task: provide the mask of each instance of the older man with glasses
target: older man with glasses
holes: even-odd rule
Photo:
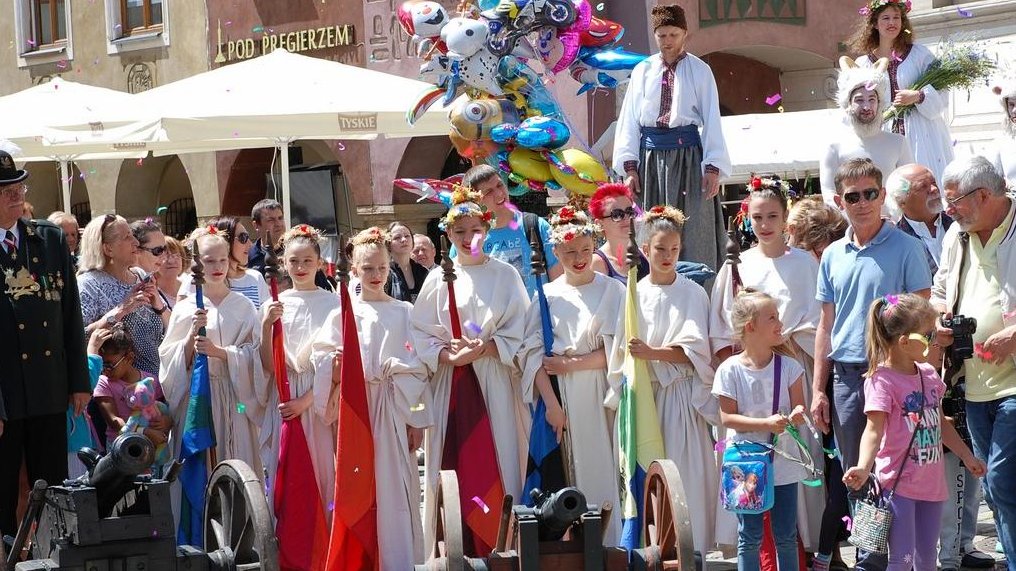
[[[910,292],[928,297],[932,279],[921,242],[899,230],[895,225],[880,216],[885,197],[881,171],[868,159],[852,159],[841,166],[835,176],[835,204],[844,211],[850,225],[845,237],[829,245],[823,253],[820,264],[816,298],[823,304],[816,336],[812,412],[817,425],[825,432],[833,429],[844,470],[857,464],[861,437],[866,423],[864,408],[864,374],[868,368],[865,344],[866,318],[872,302],[883,295]],[[858,569],[885,569],[885,556],[860,551],[858,559]],[[828,391],[831,376],[831,400]]]
[[[41,479],[54,486],[68,476],[67,453],[66,412],[70,403],[77,415],[83,411],[90,398],[90,385],[86,357],[84,331],[73,264],[63,233],[59,227],[47,221],[21,219],[27,188],[24,183],[29,173],[16,167],[10,154],[0,151],[0,280],[0,376],[0,533],[11,536],[17,531],[15,515],[19,489],[19,472],[24,458],[30,482]]]
[[[945,235],[941,263],[932,291],[932,302],[945,318],[938,326],[938,336],[943,347],[954,344],[954,330],[946,325],[959,315],[976,320],[976,328],[969,342],[973,348],[972,355],[963,355],[956,351],[947,352],[956,367],[962,364],[966,385],[966,412],[974,453],[988,464],[985,488],[995,514],[998,536],[1005,552],[1010,570],[1016,570],[1016,496],[1012,493],[1016,475],[1016,221],[1016,200],[1007,193],[1005,180],[986,158],[975,156],[950,163],[942,175],[947,212],[956,222]]]

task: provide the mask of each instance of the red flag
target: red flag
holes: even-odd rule
[[[380,563],[378,544],[376,492],[374,461],[374,442],[371,429],[366,387],[357,330],[348,288],[340,286],[343,344],[340,383],[335,483],[335,505],[328,548],[327,569],[331,571],[361,570],[370,571],[379,569]]]
[[[273,497],[273,503],[276,516],[276,531],[279,547],[279,566],[282,571],[318,571],[323,568],[325,552],[328,540],[326,519],[302,422],[299,418],[284,420],[281,430],[280,447]],[[272,331],[273,357],[276,383],[280,401],[284,403],[291,399],[281,321],[274,321]],[[271,278],[272,299],[278,301],[277,279]]]
[[[500,474],[492,430],[486,404],[472,364],[454,368],[441,466],[441,470],[456,470],[459,482],[461,515],[463,520],[463,545],[466,555],[481,557],[488,555],[495,546],[500,523],[500,510],[505,493]],[[462,336],[453,283],[448,281],[449,307],[453,337],[459,340]]]

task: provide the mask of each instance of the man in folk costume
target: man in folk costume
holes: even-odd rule
[[[834,178],[840,166],[852,159],[869,158],[882,173],[891,173],[899,167],[914,162],[913,154],[904,136],[882,130],[882,116],[891,104],[889,79],[886,70],[889,60],[881,59],[871,68],[862,68],[846,57],[841,57],[839,64],[837,103],[846,112],[845,125],[832,136],[825,154],[820,164],[820,185],[823,198],[828,205],[835,206],[834,197],[837,193]]]
[[[993,92],[1001,97],[1001,103],[1005,114],[1002,123],[1002,132],[995,141],[994,147],[987,157],[991,161],[995,168],[1006,181],[1010,187],[1016,187],[1016,70],[1010,76],[993,88]]]
[[[41,478],[53,486],[68,476],[66,414],[70,403],[76,416],[83,411],[91,396],[85,348],[85,338],[74,266],[61,228],[47,221],[22,219],[27,188],[24,182],[29,176],[25,170],[18,169],[9,153],[0,150],[0,281],[0,371],[0,474],[0,535],[13,535],[17,532],[16,513],[19,491],[19,472],[24,457],[30,482]]]
[[[689,217],[684,232],[683,260],[703,263],[715,269],[720,263],[725,240],[721,206],[718,195],[720,178],[730,173],[731,165],[721,128],[717,87],[709,66],[699,58],[686,52],[684,48],[688,35],[684,10],[678,5],[659,5],[652,8],[651,17],[655,38],[660,51],[639,64],[633,70],[617,124],[613,155],[613,170],[625,174],[625,182],[646,208],[659,204],[674,205]]]

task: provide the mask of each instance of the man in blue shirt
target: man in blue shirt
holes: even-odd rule
[[[526,227],[533,226],[537,228],[543,245],[548,271],[548,279],[552,280],[563,273],[554,254],[549,240],[550,226],[547,221],[531,213],[523,213],[510,207],[508,189],[495,168],[488,165],[483,164],[472,168],[464,174],[462,185],[482,194],[478,203],[494,215],[494,222],[485,239],[483,249],[487,255],[512,265],[517,269],[531,297],[536,292],[536,283],[531,266],[531,249]],[[454,258],[454,248],[450,254]]]
[[[825,432],[833,429],[844,470],[857,464],[860,442],[866,423],[864,408],[864,375],[867,370],[865,339],[867,314],[873,301],[884,295],[910,292],[929,297],[932,278],[921,241],[899,230],[892,222],[880,218],[886,195],[882,182],[882,174],[870,159],[855,159],[842,164],[835,177],[835,204],[843,210],[850,224],[845,237],[833,243],[824,251],[820,265],[816,297],[823,305],[816,337],[812,413],[815,423]],[[886,557],[860,552],[857,569],[885,569]],[[831,371],[833,380],[831,405],[826,391]]]

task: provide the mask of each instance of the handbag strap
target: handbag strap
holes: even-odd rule
[[[777,414],[779,410],[779,406],[781,387],[782,366],[781,355],[775,352],[773,361],[774,367],[773,378],[774,376],[774,387],[772,409],[772,414]],[[772,445],[775,441],[775,434],[770,434],[769,443]]]
[[[921,388],[921,419],[916,423],[909,443],[906,452],[900,465],[899,471],[888,496],[892,497],[902,477],[904,469],[911,452],[917,433],[923,424],[925,412],[925,387],[923,377],[923,373],[918,365],[918,370]]]

